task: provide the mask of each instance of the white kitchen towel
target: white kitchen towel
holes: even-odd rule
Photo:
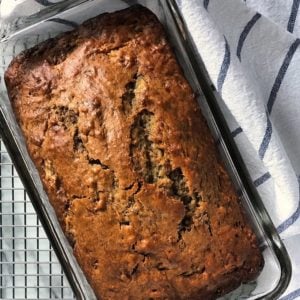
[[[264,201],[269,213],[289,252],[293,266],[293,275],[291,283],[282,299],[294,299],[300,296],[300,276],[299,267],[300,255],[298,250],[300,237],[300,205],[299,201],[300,151],[300,45],[300,20],[297,16],[300,0],[294,0],[224,0],[182,0],[178,2],[192,36],[214,84],[224,100],[223,110],[231,128],[232,134],[238,145],[246,162],[253,180]]]
[[[3,0],[1,3],[1,18],[6,20],[7,21],[11,20],[15,20],[16,18],[25,16],[29,16],[34,13],[35,13],[46,6],[50,6],[56,3],[61,2],[63,1],[61,0],[54,0],[50,1],[46,0],[38,0],[34,1],[22,0]]]
[[[293,264],[293,274],[291,282],[282,299],[294,299],[300,296],[300,254],[297,248],[300,242],[300,135],[299,131],[300,123],[300,20],[297,16],[300,0],[177,0],[180,8],[197,47],[213,82],[223,99],[222,106],[234,137],[246,162],[255,185],[261,195],[271,217],[287,248]],[[37,0],[30,0],[30,8],[24,7],[24,0],[1,0],[1,17],[8,18],[32,13],[32,9],[50,5],[59,1]]]

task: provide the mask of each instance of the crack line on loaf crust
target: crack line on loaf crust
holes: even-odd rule
[[[181,168],[179,167],[166,173],[167,166],[159,164],[160,159],[165,156],[165,151],[153,142],[150,137],[153,124],[154,113],[144,109],[136,115],[132,125],[130,135],[131,139],[130,150],[130,155],[134,170],[143,178],[146,183],[151,184],[157,183],[161,179],[168,179],[172,182],[169,187],[169,193],[181,201],[185,210],[185,214],[178,226],[178,242],[182,237],[182,233],[186,231],[190,231],[193,223],[193,215],[201,199],[198,193],[191,194],[186,184],[186,181]],[[166,161],[170,161],[167,158]]]

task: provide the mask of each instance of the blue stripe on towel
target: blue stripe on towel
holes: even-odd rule
[[[260,13],[256,13],[246,25],[243,30],[240,36],[237,47],[237,53],[236,53],[240,61],[241,61],[241,51],[244,43],[248,35],[252,28],[259,19],[260,19],[261,15]]]
[[[207,10],[208,9],[209,1],[211,0],[204,0],[203,3],[204,8]]]
[[[287,29],[289,32],[293,33],[294,29],[295,23],[297,16],[299,8],[300,0],[293,0],[293,2],[290,15],[288,22]]]
[[[267,113],[271,114],[274,103],[283,80],[289,65],[295,52],[298,47],[300,43],[300,39],[297,38],[292,44],[289,49],[286,55],[277,75],[274,83],[271,90],[269,98],[267,104]],[[268,116],[267,117],[267,126],[266,131],[261,144],[259,148],[259,155],[260,159],[263,159],[271,139],[272,133],[272,125],[270,120]]]
[[[230,50],[229,45],[224,35],[225,45],[225,49],[224,58],[221,67],[218,77],[217,82],[217,89],[220,94],[221,96],[222,94],[222,90],[225,79],[230,65]]]
[[[289,49],[280,68],[272,88],[271,91],[267,104],[267,109],[269,113],[270,115],[278,92],[280,87],[287,70],[290,63],[296,50],[300,43],[300,39],[297,38],[292,44]]]
[[[74,29],[78,27],[79,26],[76,22],[64,19],[58,18],[52,18],[46,21],[49,21],[54,22],[68,26],[74,28]]]
[[[300,176],[298,176],[299,193],[299,197],[297,209],[295,211],[290,217],[277,227],[278,234],[279,233],[281,233],[291,226],[291,225],[295,223],[295,221],[299,218],[300,212]],[[286,298],[289,299],[295,299],[293,298]]]
[[[53,3],[47,0],[36,0],[34,1],[42,5],[47,6],[55,4],[56,3]]]
[[[232,137],[234,138],[235,137],[242,132],[243,132],[242,128],[241,127],[237,127],[236,129],[231,132]]]
[[[272,125],[270,119],[267,114],[267,126],[266,131],[261,144],[259,148],[259,149],[258,153],[261,160],[263,159],[269,144],[271,139],[272,133]]]
[[[269,179],[271,178],[271,176],[269,172],[264,173],[262,176],[259,177],[255,180],[254,180],[253,184],[254,182],[255,187],[257,187],[261,185]]]
[[[292,300],[299,296],[300,296],[300,288],[298,289],[297,289],[285,296],[279,299],[280,300]]]

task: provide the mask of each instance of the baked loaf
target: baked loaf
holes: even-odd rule
[[[84,23],[77,29],[50,40],[22,53],[14,59],[6,72],[5,78],[12,105],[25,137],[30,154],[37,167],[48,195],[64,231],[73,247],[77,260],[98,297],[104,299],[213,299],[256,277],[262,266],[263,260],[254,234],[245,220],[239,204],[239,199],[219,158],[214,142],[191,89],[185,78],[167,41],[161,24],[151,12],[141,7],[133,7],[122,11],[101,15]]]

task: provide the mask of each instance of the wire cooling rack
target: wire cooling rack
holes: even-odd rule
[[[0,247],[0,299],[75,299],[72,291],[54,252],[36,215],[34,210],[2,141],[0,138]]]

